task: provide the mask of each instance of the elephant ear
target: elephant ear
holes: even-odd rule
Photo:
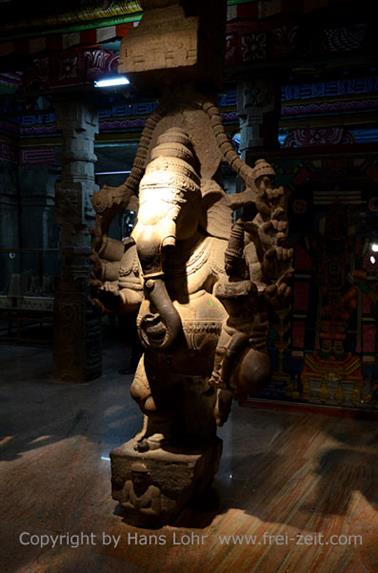
[[[219,238],[229,239],[232,225],[232,209],[230,208],[228,196],[218,184],[213,180],[203,181],[201,186],[202,200],[202,210],[200,220],[200,226],[208,235]]]

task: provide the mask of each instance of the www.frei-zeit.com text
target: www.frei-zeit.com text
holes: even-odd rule
[[[299,533],[295,534],[263,532],[259,535],[207,535],[194,532],[181,532],[173,531],[168,533],[148,534],[130,532],[120,535],[109,534],[105,532],[99,533],[83,533],[40,534],[24,531],[19,536],[19,543],[23,546],[35,546],[41,548],[55,548],[59,546],[68,546],[75,549],[81,546],[92,546],[99,545],[117,547],[121,544],[143,546],[149,546],[156,545],[160,546],[169,545],[177,546],[204,545],[215,541],[221,545],[263,545],[280,546],[293,544],[298,546],[327,545],[334,546],[363,545],[363,535],[356,535],[336,534],[327,536],[321,533]]]

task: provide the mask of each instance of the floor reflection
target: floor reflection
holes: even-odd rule
[[[363,571],[373,572],[378,561],[377,475],[378,463],[376,422],[297,412],[284,412],[234,407],[230,421],[218,432],[223,441],[223,454],[219,470],[213,485],[202,497],[194,500],[181,514],[174,526],[159,530],[169,537],[173,531],[200,532],[208,537],[204,547],[177,547],[169,543],[164,547],[141,547],[128,545],[126,533],[136,529],[127,525],[110,494],[110,450],[127,440],[140,429],[141,417],[138,407],[129,397],[130,376],[118,374],[119,364],[124,358],[123,348],[110,349],[105,354],[105,369],[103,379],[87,384],[55,384],[51,374],[51,359],[47,350],[23,347],[13,348],[0,347],[0,358],[5,358],[0,387],[0,450],[2,455],[0,490],[4,518],[1,522],[0,570],[8,572],[60,571],[64,572],[141,571],[154,573],[158,571],[242,572],[307,571],[310,563],[326,563],[316,571],[348,573]],[[123,537],[117,548],[98,546],[88,549],[21,547],[17,539],[21,531],[42,532],[106,532]],[[360,548],[351,545],[302,547],[295,544],[262,543],[263,535],[268,540],[284,534],[292,538],[304,532],[314,535],[362,534],[364,542]],[[256,535],[261,544],[221,546],[218,536],[223,535]]]

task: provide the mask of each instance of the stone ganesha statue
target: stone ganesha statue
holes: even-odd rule
[[[273,169],[262,159],[252,168],[241,161],[228,141],[215,106],[199,99],[193,108],[181,102],[175,112],[157,111],[147,123],[129,181],[118,189],[106,188],[94,196],[93,202],[98,214],[93,256],[96,272],[93,283],[98,289],[97,299],[102,306],[113,296],[113,304],[120,313],[138,309],[137,330],[145,350],[137,368],[130,391],[144,414],[144,425],[133,441],[134,450],[144,456],[166,449],[180,452],[188,448],[205,448],[216,439],[216,426],[226,422],[233,397],[242,398],[267,380],[270,368],[267,352],[268,311],[286,304],[289,295],[292,251],[286,247],[287,227],[284,189],[272,187]],[[138,196],[139,205],[137,223],[131,236],[122,247],[106,236],[107,221],[114,213],[114,204],[121,208]],[[219,163],[222,159],[229,162],[246,184],[246,190],[236,195],[226,195],[218,182]],[[233,224],[233,210],[248,205],[248,214]],[[161,481],[156,478],[155,483],[162,491],[162,505],[167,496]],[[204,125],[209,138],[203,143]],[[150,467],[151,476],[157,470]],[[116,199],[109,202],[109,195]]]

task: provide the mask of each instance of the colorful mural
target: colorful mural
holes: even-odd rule
[[[263,397],[351,407],[370,408],[378,406],[377,384],[378,376],[377,351],[377,322],[378,264],[372,249],[378,249],[376,242],[377,224],[376,191],[378,156],[375,152],[365,156],[352,154],[348,157],[336,156],[311,157],[307,152],[306,158],[277,160],[275,165],[281,181],[291,189],[289,218],[291,242],[295,252],[292,308],[288,316],[277,318],[271,334],[271,352],[274,357],[274,369],[271,385],[262,393]]]

